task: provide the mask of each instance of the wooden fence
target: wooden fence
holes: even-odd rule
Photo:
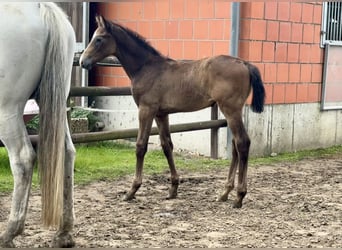
[[[170,133],[184,132],[207,129],[211,129],[211,136],[210,149],[212,158],[218,158],[218,129],[221,127],[227,127],[227,123],[225,119],[217,119],[218,116],[217,111],[217,107],[213,107],[211,113],[211,120],[199,122],[170,125]],[[126,129],[124,130],[106,131],[87,133],[83,133],[73,134],[72,136],[74,143],[78,143],[98,141],[108,140],[123,139],[132,138],[137,137],[138,129]],[[130,87],[117,87],[113,88],[107,87],[71,87],[70,97],[85,96],[114,96],[131,95]],[[157,135],[159,130],[155,127],[153,127],[150,135]]]
[[[211,129],[211,158],[218,158],[218,129],[221,127],[227,127],[227,123],[225,119],[217,119],[218,116],[217,107],[212,107],[211,120],[198,122],[170,125],[170,129],[171,133],[183,132],[200,130]],[[108,140],[125,139],[137,137],[138,129],[134,128],[135,129],[129,129],[106,131],[83,133],[76,133],[72,134],[73,143],[82,143]],[[107,87],[72,87],[70,93],[70,97],[91,96],[114,96],[131,95],[131,91],[129,87],[117,87],[113,88]],[[105,60],[98,64],[104,66],[120,66],[116,58],[108,58]],[[30,135],[30,138],[33,145],[36,145],[38,139],[38,135]],[[158,135],[158,128],[153,127],[151,131],[151,135]],[[74,61],[74,65],[78,65],[78,57],[76,56]],[[1,142],[0,140],[0,146],[3,146]]]

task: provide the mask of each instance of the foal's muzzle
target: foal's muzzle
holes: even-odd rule
[[[91,69],[93,65],[92,66],[92,62],[91,59],[83,59],[81,55],[80,61],[80,65],[81,67],[86,69],[89,70]]]

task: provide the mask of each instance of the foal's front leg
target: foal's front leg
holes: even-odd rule
[[[147,151],[149,135],[150,135],[154,114],[149,107],[141,106],[139,108],[139,128],[136,145],[136,169],[135,178],[132,184],[130,191],[124,196],[124,200],[127,201],[131,200],[135,197],[135,193],[137,192],[140,187],[142,183],[142,177],[143,169],[144,157]]]
[[[157,116],[156,119],[155,118],[159,131],[160,139],[162,148],[165,156],[167,159],[171,174],[171,187],[169,191],[169,194],[168,199],[172,199],[177,197],[177,192],[179,184],[179,176],[176,170],[176,169],[173,157],[173,144],[171,138],[169,127],[169,122],[168,115],[164,116]]]

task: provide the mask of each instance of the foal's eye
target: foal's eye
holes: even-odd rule
[[[103,39],[101,37],[97,37],[95,40],[95,46],[98,47],[101,45]]]

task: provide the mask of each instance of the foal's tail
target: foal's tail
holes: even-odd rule
[[[249,63],[246,64],[249,70],[250,77],[250,81],[253,91],[252,103],[251,105],[253,112],[259,113],[263,112],[264,108],[265,98],[265,91],[261,77],[261,75],[259,69],[255,66]]]
[[[59,227],[62,219],[63,211],[64,173],[65,143],[65,138],[67,118],[66,113],[66,102],[70,87],[70,76],[72,68],[73,48],[72,39],[75,40],[74,30],[70,31],[70,24],[65,14],[58,6],[53,3],[46,3],[40,3],[40,13],[48,32],[48,36],[45,51],[46,55],[39,88],[39,95],[38,100],[40,108],[38,154],[38,163],[42,196],[42,223],[46,226],[54,226]]]

